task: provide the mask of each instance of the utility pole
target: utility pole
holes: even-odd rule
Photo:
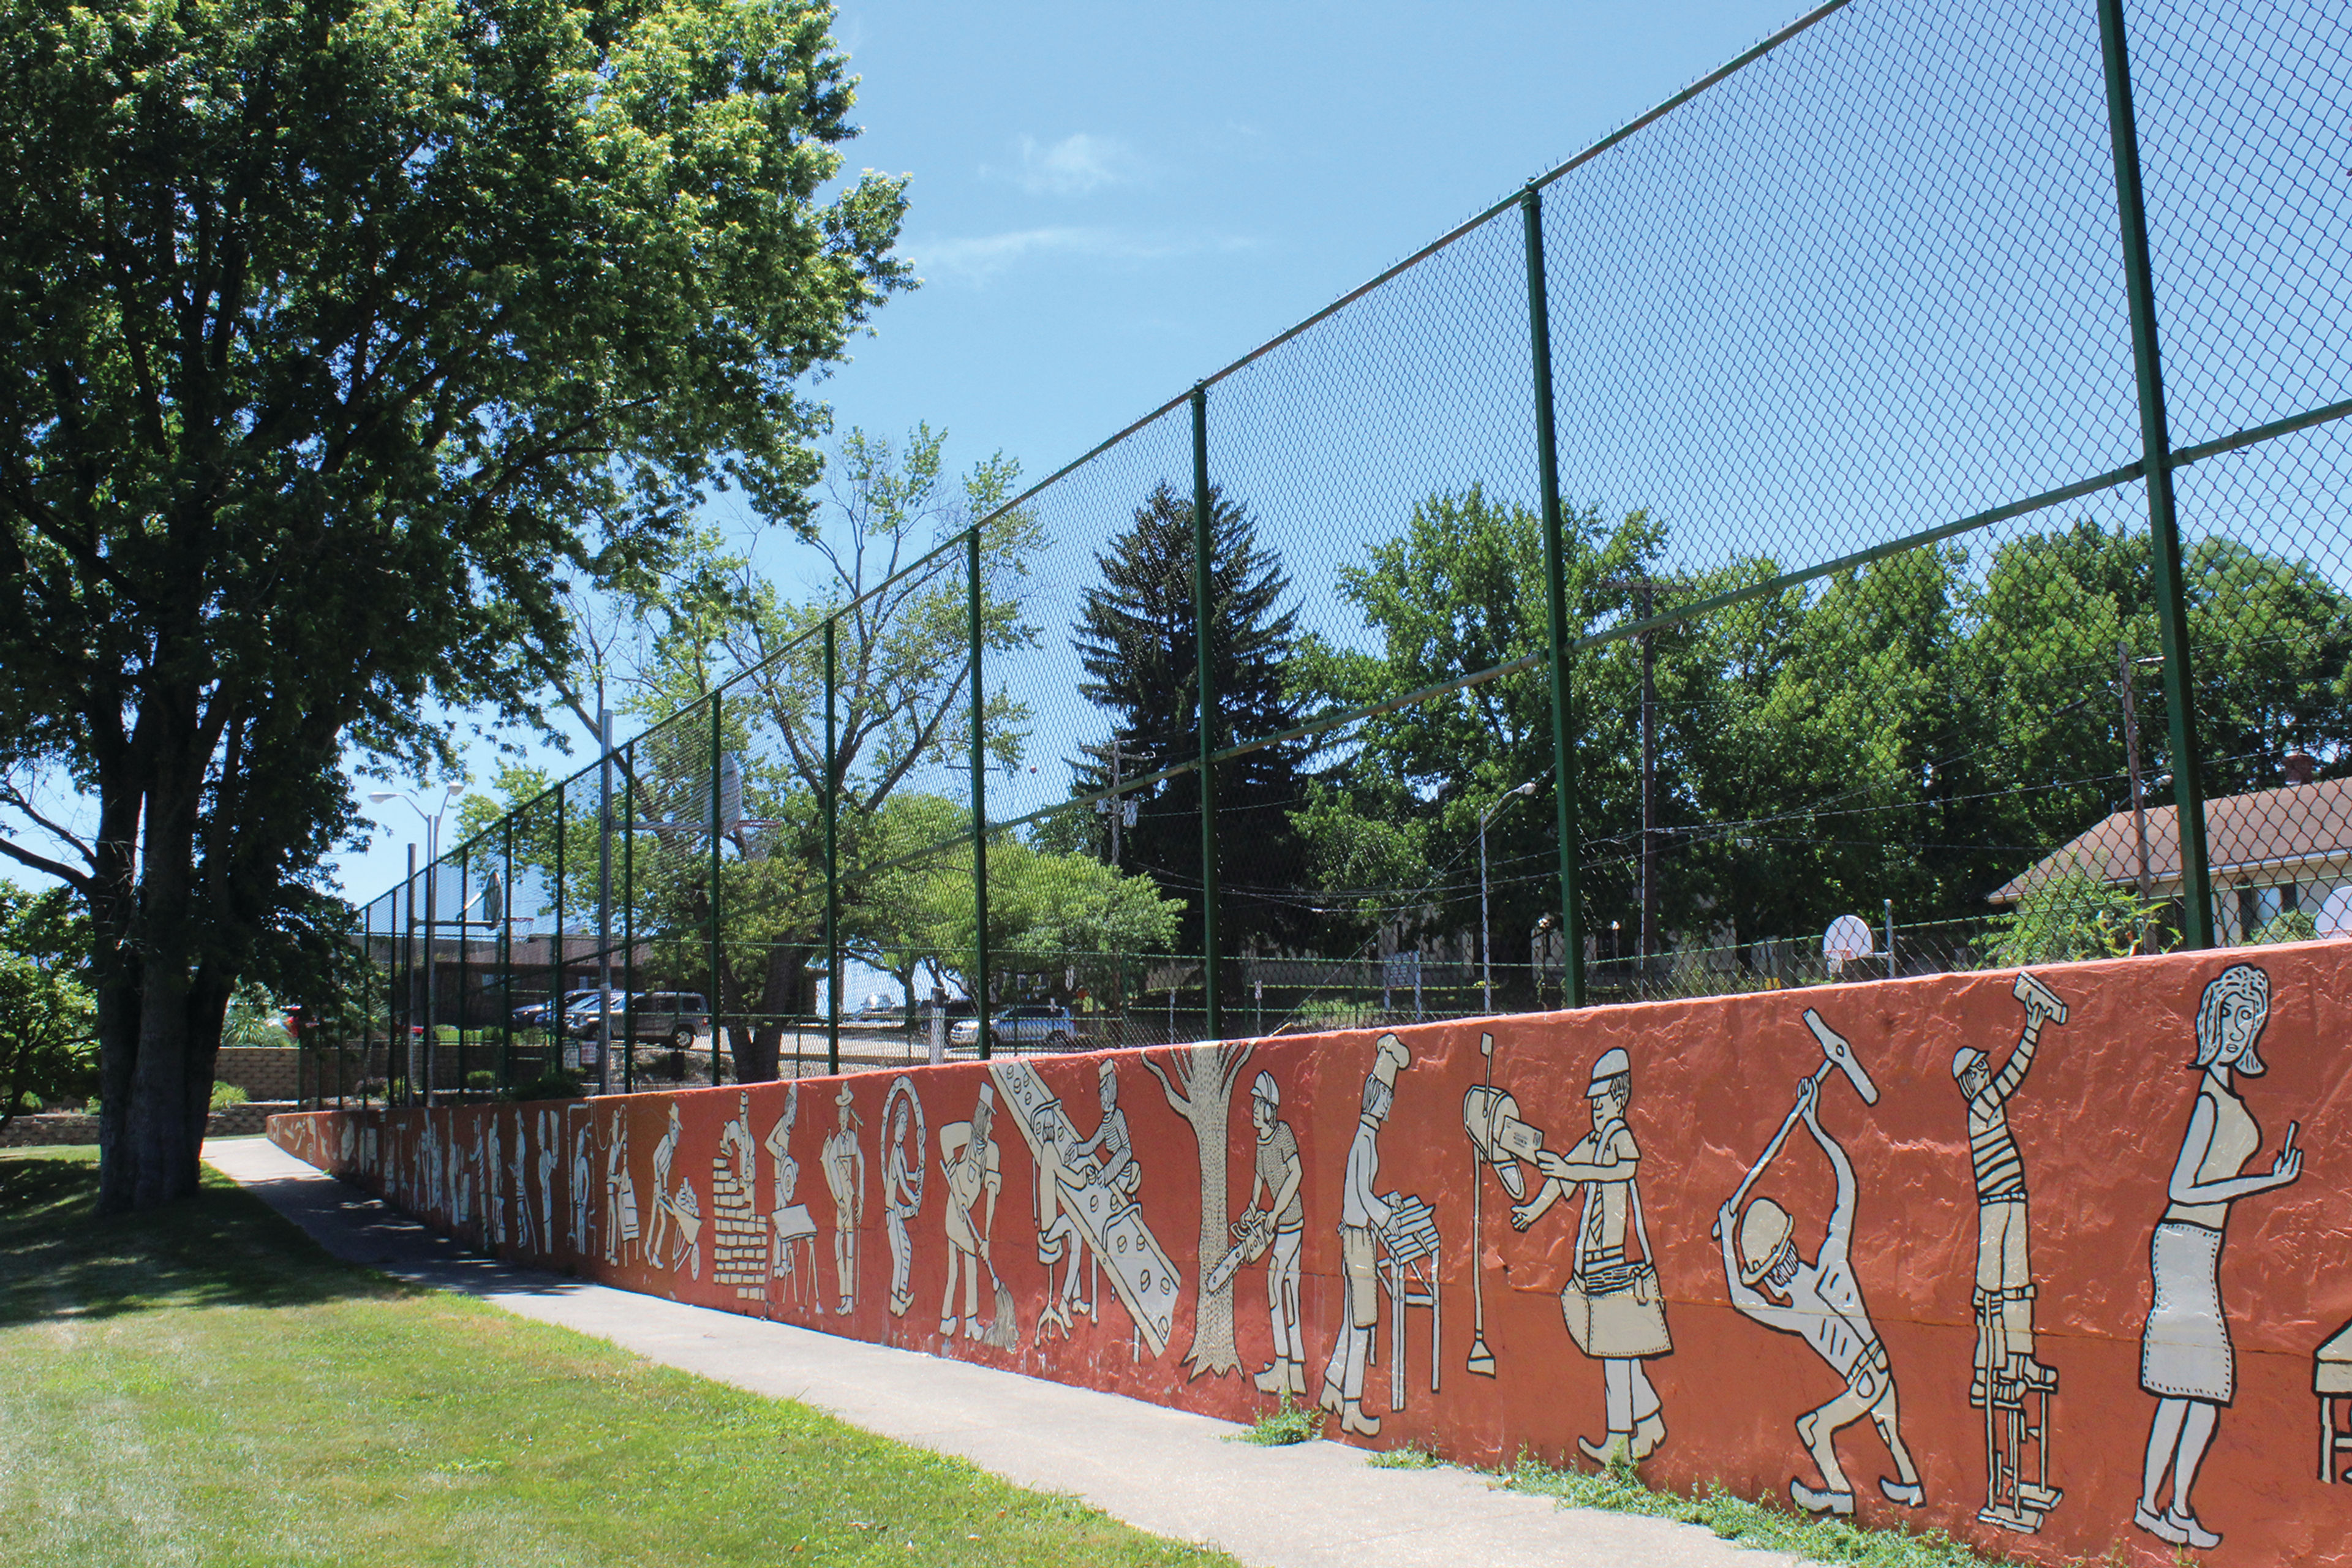
[[[1654,654],[1653,633],[1645,630],[1641,636],[1640,661],[1641,692],[1640,720],[1642,757],[1640,873],[1641,878],[1640,955],[1645,980],[1655,937],[1656,910],[1656,773]],[[1655,614],[1653,584],[1645,570],[1637,568],[1638,615],[1646,621]]]
[[[2135,819],[2137,861],[2137,889],[2143,901],[2152,899],[2148,834],[2142,776],[2133,676],[2135,662],[2127,642],[2119,641],[2119,685],[2130,802]]]
[[[1107,816],[1109,821],[1108,864],[1116,869],[1121,863],[1121,828],[1133,823],[1134,805],[1122,799],[1123,770],[1122,739],[1115,735],[1106,745],[1082,745],[1082,750],[1098,758],[1107,757],[1110,781],[1109,798],[1097,800],[1094,806],[1097,814]]]
[[[1640,834],[1638,859],[1638,951],[1640,969],[1645,977],[1658,942],[1657,852],[1660,835],[1656,795],[1657,768],[1656,701],[1654,685],[1654,629],[1639,632]],[[1634,595],[1636,619],[1645,622],[1656,616],[1654,595],[1659,585],[1673,589],[1690,585],[1676,580],[1659,581],[1638,563],[1632,577],[1599,580],[1595,586],[1626,589]]]

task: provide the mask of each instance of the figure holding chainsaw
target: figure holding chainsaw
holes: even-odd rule
[[[1303,1346],[1298,1321],[1301,1244],[1303,1239],[1302,1163],[1296,1135],[1288,1123],[1278,1120],[1279,1089],[1271,1073],[1261,1071],[1253,1083],[1250,1107],[1257,1141],[1250,1207],[1232,1229],[1244,1262],[1267,1256],[1266,1285],[1273,1339],[1273,1360],[1255,1379],[1263,1393],[1304,1395]]]
[[[1842,1393],[1796,1421],[1795,1431],[1812,1457],[1824,1484],[1819,1489],[1792,1478],[1791,1499],[1808,1512],[1852,1515],[1855,1507],[1853,1488],[1834,1451],[1835,1434],[1866,1416],[1876,1426],[1895,1464],[1897,1478],[1878,1482],[1890,1501],[1916,1508],[1924,1502],[1924,1488],[1900,1433],[1896,1390],[1887,1353],[1871,1321],[1850,1258],[1857,1188],[1852,1163],[1819,1121],[1820,1086],[1833,1068],[1843,1071],[1869,1104],[1877,1093],[1846,1043],[1809,1008],[1804,1016],[1828,1058],[1817,1072],[1800,1081],[1795,1107],[1757,1163],[1718,1213],[1717,1225],[1730,1295],[1738,1310],[1771,1330],[1801,1337],[1846,1383]],[[1835,1182],[1834,1202],[1816,1258],[1808,1261],[1795,1245],[1793,1220],[1769,1197],[1756,1198],[1741,1215],[1738,1205],[1801,1120],[1832,1167]]]
[[[1643,1358],[1671,1353],[1672,1342],[1642,1212],[1637,1180],[1641,1152],[1625,1117],[1632,1099],[1630,1058],[1623,1048],[1612,1047],[1594,1062],[1588,1090],[1593,1129],[1564,1156],[1544,1149],[1534,1158],[1546,1181],[1532,1199],[1511,1209],[1511,1225],[1522,1232],[1580,1185],[1584,1194],[1572,1277],[1560,1300],[1569,1330],[1580,1352],[1602,1362],[1607,1434],[1600,1445],[1580,1436],[1577,1446],[1586,1457],[1606,1467],[1621,1458],[1645,1460],[1667,1436],[1660,1402],[1643,1364]],[[1630,1261],[1625,1254],[1629,1218],[1641,1255]]]

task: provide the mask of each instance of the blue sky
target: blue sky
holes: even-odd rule
[[[2095,13],[2076,0],[2017,0],[1955,20],[1937,6],[1885,0],[1849,7],[1559,182],[1545,197],[1563,491],[1612,518],[1643,507],[1672,530],[1662,570],[1702,572],[1747,554],[1813,563],[2135,461],[2139,441]],[[911,176],[904,248],[926,283],[886,306],[850,361],[817,386],[842,426],[897,437],[919,419],[950,431],[951,467],[1002,450],[1037,479],[1794,19],[1781,5],[872,5],[848,7],[839,34],[863,82],[847,164]],[[2352,367],[2340,321],[2352,212],[2339,196],[2352,146],[2330,86],[2352,23],[2274,3],[2218,30],[2199,14],[2135,7],[2134,59],[2175,440],[2187,445],[2343,395]],[[1520,226],[1507,214],[1212,389],[1211,468],[1289,572],[1303,628],[1345,643],[1366,635],[1339,576],[1426,496],[1481,482],[1499,500],[1534,500]],[[1031,563],[1035,649],[990,662],[990,677],[1034,704],[1026,769],[990,789],[996,821],[1066,797],[1065,762],[1108,723],[1079,699],[1066,627],[1104,542],[1156,481],[1186,482],[1190,450],[1181,412],[1087,466],[1032,504],[1050,543]],[[2340,573],[2350,448],[2330,430],[2185,472],[2183,532],[2225,531],[2314,554]],[[373,851],[339,867],[362,897],[394,882],[413,821],[395,806]],[[788,594],[817,581],[813,553],[772,531],[755,559]],[[2066,513],[2133,527],[2143,499],[2129,486],[2070,503]],[[960,795],[961,769],[909,784]],[[724,497],[710,514],[731,528],[753,521]]]
[[[912,175],[904,243],[924,286],[890,302],[818,391],[843,426],[896,435],[920,419],[948,430],[956,468],[1001,449],[1037,479],[1799,16],[1788,0],[1709,4],[853,4],[843,5],[836,34],[861,81],[845,168]],[[397,882],[416,819],[396,803],[376,810],[383,826],[367,853],[339,857],[333,868],[345,891],[364,899]],[[761,564],[787,581],[814,569],[794,552],[770,546]],[[751,521],[725,497],[712,512],[735,526]],[[475,746],[477,774],[495,765],[487,746]]]

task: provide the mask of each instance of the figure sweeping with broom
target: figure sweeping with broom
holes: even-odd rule
[[[990,1254],[994,1212],[1003,1184],[1000,1149],[992,1137],[994,1095],[992,1085],[982,1082],[971,1121],[947,1125],[940,1131],[941,1169],[948,1194],[944,1220],[949,1256],[940,1332],[951,1337],[956,1330],[955,1297],[961,1274],[964,1298],[963,1327],[966,1336],[1004,1350],[1016,1348],[1019,1331],[1016,1312],[1010,1292],[996,1277]],[[993,1320],[984,1322],[978,1313],[981,1274],[985,1269],[995,1305]],[[972,1210],[982,1208],[981,1221],[975,1226]]]

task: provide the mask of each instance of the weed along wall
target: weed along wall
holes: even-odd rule
[[[1185,1048],[1012,1060],[567,1103],[278,1116],[278,1142],[486,1249],[623,1287],[1244,1419],[1285,1390],[1330,1411],[1326,1434],[1383,1447],[1413,1441],[1464,1461],[1636,1459],[1654,1485],[1715,1482],[1873,1522],[1930,1526],[2048,1563],[2118,1548],[2126,1562],[2351,1563],[2352,1392],[2352,943],[2312,944],[1971,974]]]

